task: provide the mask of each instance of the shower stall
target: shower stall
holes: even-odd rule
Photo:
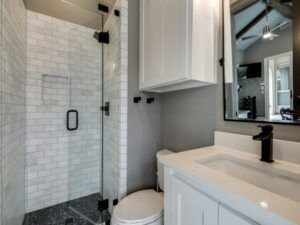
[[[0,218],[3,225],[18,225],[25,214],[25,225],[58,224],[105,224],[110,218],[113,207],[126,193],[127,103],[127,0],[97,1],[64,0],[63,2],[81,10],[83,16],[81,24],[68,21],[23,8],[19,0],[13,0],[21,5],[15,10],[11,1],[1,1],[1,73],[1,187],[1,211]],[[9,23],[15,23],[26,32],[13,42],[19,41],[24,54],[16,57],[20,49],[14,49],[9,38],[14,35]],[[18,165],[13,168],[8,165],[7,160],[12,161]],[[16,63],[10,67],[9,58],[16,58]],[[16,87],[11,88],[9,82],[19,82]],[[8,23],[11,16],[17,14],[16,19]],[[20,77],[9,78],[10,72]],[[12,145],[8,145],[9,140],[17,142]],[[86,21],[87,14],[93,15]],[[15,101],[20,105],[17,109]],[[12,119],[18,119],[13,124]],[[11,155],[6,153],[11,150]]]
[[[69,132],[69,199],[74,200],[69,202],[69,208],[92,222],[99,222],[107,219],[107,214],[99,213],[99,210],[110,208],[118,202],[118,142],[118,136],[117,132],[119,112],[119,96],[118,82],[119,76],[120,34],[120,17],[113,14],[108,17],[105,24],[103,24],[105,15],[101,14],[99,22],[102,28],[93,34],[85,31],[85,28],[78,28],[70,30],[69,35],[71,39],[70,46],[70,103],[68,107],[66,125]]]

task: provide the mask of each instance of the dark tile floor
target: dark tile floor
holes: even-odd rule
[[[106,221],[109,221],[110,217],[109,213],[107,212],[100,213],[98,209],[98,200],[101,200],[101,194],[94,194],[85,197],[68,202],[53,206],[30,213],[26,215],[24,225],[92,225],[105,224]],[[65,220],[69,219],[69,223]],[[79,214],[75,212],[81,213]]]

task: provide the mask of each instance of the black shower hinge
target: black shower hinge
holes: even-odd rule
[[[101,43],[109,44],[109,40],[110,42],[109,37],[109,33],[107,32],[100,32],[99,35],[99,39],[98,39],[100,44]]]
[[[107,199],[103,200],[99,200],[98,203],[98,210],[102,212],[103,211],[108,209],[109,207],[109,200]]]
[[[119,17],[120,15],[120,11],[118,10],[114,10],[114,12],[115,16]]]
[[[101,108],[101,111],[105,112],[105,115],[108,116],[110,115],[110,103],[109,102],[105,102],[105,105],[103,106],[101,106],[100,110]]]
[[[118,203],[119,202],[118,199],[114,199],[113,202],[113,206],[116,206]]]
[[[102,12],[108,13],[109,11],[109,7],[106,6],[102,4],[98,4],[98,10]]]
[[[225,60],[226,59],[223,58],[219,59],[219,63],[222,68],[224,65]]]

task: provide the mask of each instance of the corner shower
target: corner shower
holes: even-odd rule
[[[117,113],[115,107],[118,103],[110,95],[113,90],[107,90],[114,81],[109,79],[119,73],[117,70],[108,69],[111,63],[118,65],[118,29],[113,29],[113,25],[118,28],[119,18],[113,15],[107,15],[110,11],[101,9],[107,9],[103,5],[99,5],[99,23],[97,32],[92,29],[82,26],[71,27],[67,33],[68,48],[67,53],[67,72],[61,76],[50,74],[44,75],[43,86],[42,90],[44,99],[51,99],[50,102],[43,102],[42,104],[53,112],[54,111],[61,117],[66,117],[65,125],[59,124],[56,131],[53,135],[54,138],[61,133],[68,138],[64,146],[69,148],[66,155],[68,162],[66,178],[68,193],[68,201],[64,202],[66,208],[64,211],[70,212],[60,218],[66,222],[72,224],[77,217],[83,218],[91,224],[101,224],[109,219],[109,214],[105,211],[109,209],[109,203],[116,202],[118,198],[117,187],[118,172],[114,166],[110,161],[116,160],[117,155],[111,152],[115,144],[110,143],[110,137],[104,134],[110,131],[114,118]],[[116,49],[112,56],[108,49],[111,43]],[[112,103],[112,112],[108,115],[108,102]],[[50,93],[59,94],[57,97],[58,101],[52,101],[53,97]],[[109,42],[110,30],[114,30],[112,34],[112,43]],[[28,215],[28,221],[32,217],[34,213]],[[106,17],[107,24],[105,24],[104,17]],[[62,98],[65,102],[59,102]],[[58,145],[62,143],[58,140]],[[119,92],[116,88],[115,92]]]
[[[1,212],[0,217],[2,225],[17,225],[25,215],[25,225],[104,224],[109,221],[112,208],[126,192],[126,161],[124,157],[126,150],[126,128],[127,112],[126,108],[127,96],[124,92],[127,88],[126,62],[122,48],[122,39],[126,39],[126,32],[122,31],[122,9],[126,10],[127,0],[100,1],[64,0],[56,1],[68,4],[74,9],[78,7],[83,18],[80,24],[50,15],[28,7],[31,0],[23,0],[27,5],[27,9],[21,4],[22,0],[1,1],[1,56],[1,186]],[[7,22],[13,14],[22,14],[11,22],[25,29],[28,37],[15,35],[16,39],[24,44],[24,52],[27,56],[20,56],[20,60],[27,58],[22,65],[27,68],[25,74],[17,67],[22,63],[15,54],[21,54],[10,47],[14,40],[10,40],[13,30]],[[24,81],[20,87],[20,96],[25,95],[24,104],[17,98],[8,82],[18,82],[19,78],[12,80],[7,79],[9,75],[6,71],[11,71],[9,57],[17,58],[13,68],[19,76],[24,76]],[[10,158],[18,156],[18,167],[12,168],[7,166],[5,155],[8,150],[12,152]],[[10,113],[16,113],[14,110],[18,110],[15,118],[20,119],[20,125],[16,123],[9,129]],[[7,146],[8,141],[19,139],[18,149],[13,145]],[[16,109],[14,100],[24,108]],[[20,5],[14,9],[15,1]],[[11,177],[14,172],[18,177]],[[21,176],[22,170],[26,173]],[[112,3],[109,7],[106,3]],[[18,197],[13,197],[18,193]]]

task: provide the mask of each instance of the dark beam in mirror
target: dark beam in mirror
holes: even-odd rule
[[[286,4],[283,4],[282,0],[270,0],[269,5],[273,7],[275,9],[283,16],[290,19],[293,19],[293,10],[291,6]]]
[[[260,0],[238,0],[240,1],[236,1],[236,2],[231,4],[230,9],[232,14],[236,14],[240,13],[240,12],[245,10],[250,7],[254,4],[258,2]]]

